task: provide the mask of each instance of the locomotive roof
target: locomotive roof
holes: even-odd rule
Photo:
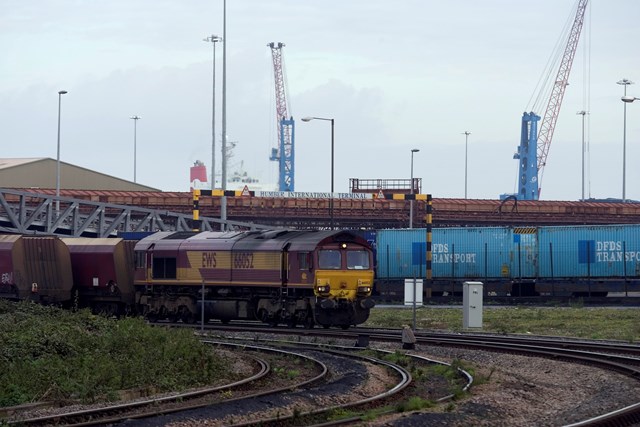
[[[336,230],[280,230],[209,232],[158,232],[141,240],[136,246],[136,250],[146,250],[153,246],[165,248],[199,250],[280,250],[286,247],[292,251],[312,251],[319,245],[334,242],[355,242],[366,245],[366,241],[360,237],[348,231]]]

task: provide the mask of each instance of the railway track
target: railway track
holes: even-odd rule
[[[373,341],[401,343],[401,335],[398,330],[357,328],[349,331],[270,328],[254,325],[236,326],[209,324],[206,333],[233,339],[235,343],[210,342],[214,345],[235,345],[251,357],[256,367],[254,378],[245,382],[256,384],[267,383],[272,386],[257,391],[250,386],[242,394],[230,385],[209,391],[208,397],[191,399],[190,393],[172,396],[165,403],[156,399],[103,409],[97,409],[92,412],[61,414],[35,419],[10,420],[7,425],[99,425],[127,420],[127,426],[148,426],[171,421],[176,425],[196,425],[203,420],[218,420],[221,425],[281,425],[286,420],[287,425],[335,425],[356,423],[367,413],[380,416],[388,412],[391,405],[408,398],[420,388],[404,366],[408,362],[384,362],[384,354],[376,351],[375,356],[356,354],[363,349],[353,346],[332,348],[327,344],[316,344],[307,341],[334,341],[362,343]],[[499,336],[480,334],[440,334],[416,332],[417,348],[438,347],[451,347],[522,355],[580,364],[586,372],[594,367],[624,374],[636,380],[640,380],[640,346],[621,343],[527,337]],[[317,378],[306,375],[307,381],[293,382],[283,385],[282,372],[271,376],[264,371],[275,371],[267,361],[258,356],[276,349],[280,352],[289,353],[316,366]],[[586,414],[582,420],[567,425],[573,426],[625,426],[640,422],[640,397],[637,402],[596,416]],[[327,401],[326,396],[344,396],[347,389],[366,388],[364,378],[379,369],[395,373],[386,378],[384,390],[344,402]],[[411,359],[410,364],[434,363],[415,352],[401,352]],[[428,422],[435,414],[427,412],[419,415],[421,422]],[[275,337],[279,335],[294,336],[293,342]],[[454,396],[440,396],[434,400],[451,398]],[[304,364],[301,362],[290,362],[288,366]],[[465,390],[473,380],[468,376]],[[131,404],[126,413],[122,408]],[[240,408],[250,408],[241,413]]]
[[[443,346],[522,355],[580,364],[585,366],[585,372],[594,367],[620,373],[640,382],[640,345],[612,342],[598,342],[570,339],[556,339],[533,337],[499,336],[480,334],[463,334],[431,333],[417,332],[416,337],[416,344],[421,347],[436,346]],[[399,330],[357,328],[349,331],[317,330],[300,332],[303,335],[320,336],[350,340],[355,340],[356,346],[359,342],[380,341],[400,343],[402,339]],[[637,402],[594,417],[586,416],[584,420],[568,425],[575,426],[631,426],[640,422],[640,396]],[[286,330],[269,329],[269,333],[286,334]],[[223,329],[230,329],[229,325]]]
[[[394,363],[368,356],[335,349],[302,347],[296,348],[278,348],[245,343],[235,343],[204,340],[209,344],[219,346],[231,346],[252,358],[256,366],[256,373],[251,377],[236,383],[195,392],[179,393],[166,398],[157,398],[99,408],[88,409],[38,417],[8,420],[7,424],[31,426],[54,425],[82,426],[114,424],[126,421],[127,426],[141,426],[163,424],[188,420],[196,425],[203,420],[217,420],[224,425],[281,425],[286,420],[293,425],[307,425],[311,419],[328,419],[337,412],[367,404],[375,404],[401,392],[412,382],[411,374],[404,368]],[[299,367],[303,375],[291,375],[291,368],[276,368],[255,354],[274,354],[287,359],[286,367]],[[334,397],[357,395],[357,399],[344,402]],[[356,392],[346,392],[352,389]]]

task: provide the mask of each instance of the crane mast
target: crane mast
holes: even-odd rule
[[[279,144],[277,148],[273,148],[271,153],[270,160],[279,162],[279,191],[294,191],[294,138],[295,124],[293,118],[288,113],[285,83],[283,68],[282,49],[286,44],[280,42],[276,43],[272,42],[266,45],[271,48],[274,71],[276,103],[276,114]]]
[[[541,190],[541,182],[558,116],[568,81],[569,76],[583,25],[585,11],[589,0],[579,0],[575,16],[548,103],[538,134],[537,130],[540,117],[533,112],[523,114],[520,145],[514,158],[520,160],[519,167],[518,192],[517,197],[523,200],[538,200]]]

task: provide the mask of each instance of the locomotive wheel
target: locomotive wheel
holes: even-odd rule
[[[350,327],[350,325],[346,325],[342,324],[344,325],[340,325],[341,329],[344,330],[348,330]]]
[[[195,315],[187,308],[183,306],[179,308],[180,312],[180,318],[182,322],[187,324],[191,324],[195,323]]]
[[[332,326],[328,324],[324,324],[322,325],[324,329],[328,329]]]
[[[313,329],[315,325],[315,322],[312,316],[310,316],[310,315],[306,317],[303,324],[305,329]]]
[[[287,320],[287,326],[290,328],[295,328],[297,323],[295,317],[292,317]]]

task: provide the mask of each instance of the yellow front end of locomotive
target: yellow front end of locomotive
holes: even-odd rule
[[[359,298],[370,297],[373,290],[373,282],[374,274],[372,270],[366,270],[352,271],[318,270],[316,273],[316,279],[314,287],[314,293],[316,297],[354,301]]]

